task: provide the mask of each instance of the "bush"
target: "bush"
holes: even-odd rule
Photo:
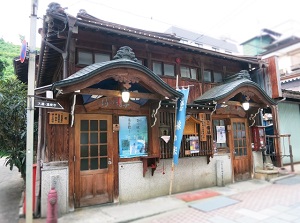
[[[26,130],[26,107],[27,87],[17,79],[9,78],[11,79],[0,79],[0,157],[6,156],[5,165],[10,167],[11,171],[14,166],[17,167],[23,178],[25,178],[26,168]]]

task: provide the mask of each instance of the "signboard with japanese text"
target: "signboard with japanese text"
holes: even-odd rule
[[[69,124],[69,113],[65,112],[49,112],[49,124]]]
[[[119,119],[119,141],[120,157],[123,158],[128,158],[133,157],[144,156],[148,155],[148,131],[147,118],[144,116],[120,116]]]
[[[54,101],[47,101],[36,99],[34,101],[34,107],[48,108],[53,109],[64,109],[58,102]]]

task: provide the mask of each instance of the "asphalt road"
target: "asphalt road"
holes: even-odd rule
[[[5,158],[0,158],[0,222],[3,223],[18,223],[19,221],[19,205],[24,184],[22,177],[21,179],[21,174],[19,173],[17,168],[15,168],[11,171],[9,168],[4,165]]]

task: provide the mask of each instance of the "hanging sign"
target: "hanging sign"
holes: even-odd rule
[[[173,161],[175,165],[178,165],[178,160],[183,134],[184,129],[185,125],[186,117],[186,113],[187,101],[189,93],[189,88],[187,89],[177,89],[177,91],[181,92],[183,95],[183,97],[177,101],[176,118],[175,135],[174,139],[173,156]]]

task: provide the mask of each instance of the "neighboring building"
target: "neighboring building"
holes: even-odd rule
[[[271,44],[278,38],[282,35],[278,33],[268,29],[263,29],[261,34],[250,39],[240,44],[241,45],[242,45],[243,50],[243,54],[249,56],[254,56],[259,55],[264,52],[266,51],[265,47],[270,45]]]
[[[290,142],[293,149],[293,162],[300,162],[300,138],[298,137],[300,133],[300,116],[299,111],[300,107],[299,93],[300,87],[299,83],[300,75],[300,37],[292,36],[281,39],[265,47],[266,51],[261,54],[262,61],[266,61],[269,58],[274,58],[275,63],[269,64],[269,68],[280,80],[280,85],[281,93],[277,99],[279,102],[278,106],[279,120],[279,129],[281,134],[291,134]],[[287,139],[282,139],[281,146],[282,148],[283,164],[290,164],[289,148],[289,143]],[[291,123],[295,123],[292,126]]]
[[[264,108],[269,108],[274,115],[272,122],[276,123],[277,106],[274,100],[257,84],[250,80],[250,75],[263,70],[256,58],[236,56],[182,43],[180,38],[171,34],[151,32],[108,22],[94,17],[81,10],[76,17],[66,14],[58,4],[52,2],[44,18],[43,27],[40,31],[43,39],[37,65],[36,84],[35,95],[45,98],[52,91],[55,100],[63,106],[64,110],[55,110],[47,108],[39,108],[39,138],[37,152],[37,162],[41,169],[41,216],[45,217],[47,205],[47,194],[50,189],[51,182],[56,182],[59,198],[59,213],[65,213],[75,208],[97,204],[136,201],[169,194],[172,164],[175,123],[175,102],[183,96],[176,88],[190,88],[186,114],[186,124],[179,154],[179,163],[175,169],[172,192],[176,193],[249,179],[253,177],[252,137],[250,126],[261,125],[257,112]],[[19,79],[26,80],[28,59],[23,63],[15,59],[15,69]],[[122,100],[123,91],[130,94],[128,103]],[[281,166],[280,156],[276,163]],[[274,135],[278,133],[275,124]],[[251,105],[245,110],[243,105]],[[175,128],[181,128],[178,122]]]
[[[276,100],[278,101],[279,131],[282,135],[290,135],[290,143],[293,149],[293,158],[294,162],[300,162],[300,155],[299,150],[300,140],[299,136],[300,132],[300,123],[299,106],[300,102],[299,98],[300,82],[300,38],[294,35],[284,35],[268,30],[268,34],[256,37],[242,43],[245,55],[255,55],[259,58],[262,69],[253,73],[252,76],[253,81],[257,83],[265,90]],[[290,164],[289,140],[288,137],[281,137],[281,153],[283,164]],[[264,109],[265,124],[270,124],[270,115],[268,109]],[[249,44],[255,40],[257,44]]]
[[[176,37],[180,38],[180,42],[186,44],[206,49],[218,52],[229,54],[240,54],[239,52],[236,44],[228,40],[223,39],[225,40],[218,39],[202,34],[197,33],[183,29],[173,26],[166,31],[165,32],[173,35]]]

